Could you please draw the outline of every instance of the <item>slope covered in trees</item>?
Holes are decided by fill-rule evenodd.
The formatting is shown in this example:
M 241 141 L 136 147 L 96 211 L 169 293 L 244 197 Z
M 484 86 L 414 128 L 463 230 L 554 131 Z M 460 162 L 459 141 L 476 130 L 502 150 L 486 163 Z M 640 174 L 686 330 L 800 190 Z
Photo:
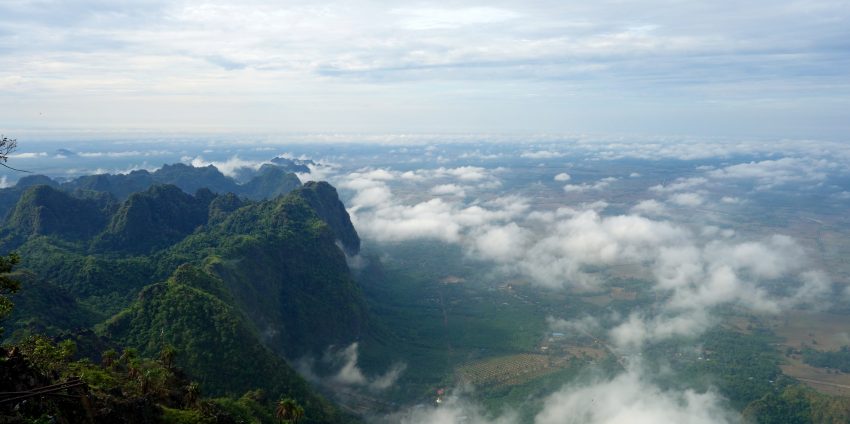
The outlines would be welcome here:
M 294 398 L 306 409 L 305 422 L 337 422 L 346 419 L 293 371 L 284 358 L 296 358 L 305 354 L 320 354 L 329 346 L 353 343 L 365 332 L 369 319 L 359 288 L 351 278 L 342 247 L 349 253 L 357 253 L 360 241 L 334 188 L 326 183 L 309 183 L 298 189 L 298 178 L 274 167 L 267 167 L 242 186 L 256 198 L 266 193 L 282 193 L 274 199 L 255 201 L 236 193 L 217 193 L 204 187 L 189 195 L 184 187 L 156 184 L 125 196 L 97 183 L 69 191 L 69 186 L 36 185 L 23 190 L 2 228 L 0 247 L 22 253 L 21 276 L 30 289 L 12 297 L 20 306 L 6 323 L 8 340 L 20 341 L 37 332 L 59 339 L 75 338 L 81 352 L 95 360 L 105 345 L 138 350 L 142 357 L 154 357 L 169 345 L 180 352 L 176 363 L 186 371 L 188 378 L 200 381 L 206 393 L 236 399 L 251 390 L 262 389 L 270 399 Z
M 27 188 L 39 185 L 46 185 L 70 193 L 90 192 L 107 193 L 119 201 L 123 201 L 133 194 L 144 191 L 155 185 L 173 185 L 188 193 L 193 194 L 203 188 L 219 194 L 233 193 L 239 196 L 254 200 L 273 198 L 291 191 L 301 185 L 294 172 L 309 173 L 309 169 L 303 164 L 284 158 L 276 158 L 256 170 L 245 168 L 241 170 L 239 180 L 226 176 L 213 166 L 199 167 L 183 164 L 166 165 L 155 171 L 137 170 L 124 174 L 102 174 L 81 176 L 69 181 L 60 182 L 43 175 L 29 175 L 21 178 L 14 186 L 0 189 L 0 218 L 6 218 Z

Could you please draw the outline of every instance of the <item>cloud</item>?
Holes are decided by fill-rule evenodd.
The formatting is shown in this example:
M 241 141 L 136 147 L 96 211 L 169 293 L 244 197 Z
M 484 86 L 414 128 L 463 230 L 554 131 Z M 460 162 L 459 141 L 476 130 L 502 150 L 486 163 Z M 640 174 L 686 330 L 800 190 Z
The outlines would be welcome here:
M 390 423 L 413 424 L 461 424 L 515 424 L 519 421 L 514 413 L 508 413 L 497 416 L 493 416 L 487 413 L 483 407 L 465 398 L 462 392 L 449 394 L 440 405 L 418 405 L 414 408 L 384 417 L 383 422 Z
M 453 8 L 449 9 L 431 8 L 393 9 L 390 13 L 402 16 L 400 27 L 414 31 L 443 29 L 453 29 L 467 26 L 499 23 L 520 17 L 520 15 L 510 10 L 491 7 L 470 7 L 468 8 Z
M 430 181 L 452 181 L 477 184 L 478 189 L 491 189 L 500 186 L 493 175 L 493 170 L 470 166 L 454 168 L 442 168 L 400 172 L 383 169 L 366 169 L 351 173 L 336 180 L 339 187 L 355 191 L 348 205 L 352 220 L 361 236 L 377 241 L 394 242 L 420 238 L 427 238 L 457 243 L 473 228 L 482 229 L 488 226 L 507 221 L 525 211 L 529 207 L 524 199 L 513 196 L 498 198 L 476 204 L 468 205 L 461 200 L 467 195 L 467 187 L 454 183 L 439 184 L 431 188 L 430 194 L 446 197 L 433 198 L 412 204 L 404 204 L 394 193 L 390 185 L 410 183 L 421 184 Z
M 117 158 L 136 157 L 141 156 L 145 157 L 156 156 L 166 156 L 174 153 L 166 150 L 153 150 L 145 151 L 133 150 L 131 151 L 116 151 L 94 152 L 77 152 L 76 155 L 81 157 L 92 158 L 108 157 L 109 158 Z
M 759 239 L 740 238 L 733 229 L 707 225 L 685 225 L 672 221 L 666 205 L 654 199 L 640 201 L 625 214 L 605 215 L 606 202 L 532 211 L 528 200 L 514 196 L 495 197 L 487 201 L 452 196 L 407 202 L 390 188 L 390 184 L 404 183 L 425 184 L 440 178 L 453 178 L 458 181 L 463 171 L 419 170 L 406 172 L 365 170 L 350 174 L 340 185 L 355 190 L 350 209 L 355 226 L 364 238 L 380 242 L 431 239 L 460 245 L 468 256 L 493 263 L 495 271 L 527 277 L 534 284 L 554 289 L 585 288 L 599 290 L 607 288 L 607 274 L 597 270 L 618 266 L 629 266 L 636 277 L 646 281 L 646 289 L 657 296 L 652 312 L 637 310 L 627 316 L 613 319 L 609 337 L 616 347 L 629 350 L 640 349 L 645 343 L 672 337 L 698 334 L 715 324 L 714 312 L 717 308 L 732 305 L 761 313 L 774 313 L 828 299 L 832 284 L 825 275 L 815 272 L 807 264 L 806 251 L 789 236 L 772 235 Z M 706 184 L 705 178 L 689 178 L 676 181 L 655 191 L 668 194 L 670 203 L 691 208 L 706 202 L 701 193 L 681 191 Z M 448 183 L 436 186 L 438 193 L 455 193 L 461 185 Z M 605 186 L 616 178 L 610 177 L 584 186 Z M 776 281 L 782 281 L 783 290 L 776 290 Z M 487 175 L 489 171 L 475 170 L 475 174 Z
M 720 306 L 733 305 L 762 313 L 776 313 L 794 307 L 828 301 L 832 286 L 826 276 L 807 268 L 806 251 L 789 236 L 774 235 L 761 240 L 736 240 L 734 231 L 713 227 L 704 227 L 698 233 L 675 223 L 633 215 L 604 216 L 592 209 L 566 210 L 547 216 L 538 214 L 528 218 L 545 226 L 536 232 L 531 221 L 524 226 L 509 223 L 493 234 L 486 232 L 477 239 L 480 246 L 469 250 L 480 258 L 493 261 L 506 270 L 529 276 L 534 283 L 551 288 L 576 287 L 605 288 L 606 279 L 594 269 L 620 265 L 629 265 L 638 269 L 634 273 L 648 279 L 648 289 L 658 294 L 654 315 L 647 316 L 637 312 L 615 326 L 610 335 L 614 344 L 625 349 L 639 349 L 644 343 L 671 337 L 698 334 L 714 324 L 713 311 Z M 784 291 L 776 292 L 770 288 L 777 281 L 783 281 Z M 498 247 L 482 248 L 496 242 Z
M 406 365 L 402 363 L 394 363 L 382 375 L 369 376 L 359 367 L 359 343 L 355 342 L 345 348 L 338 350 L 329 349 L 321 361 L 326 365 L 337 369 L 331 375 L 325 376 L 316 373 L 316 359 L 304 358 L 296 362 L 296 367 L 301 375 L 312 382 L 325 386 L 332 390 L 337 390 L 343 387 L 361 387 L 373 391 L 382 391 L 394 386 L 406 369 Z
M 430 191 L 432 194 L 439 195 L 447 195 L 451 196 L 464 197 L 466 196 L 466 192 L 463 187 L 455 184 L 442 184 L 433 187 Z
M 679 178 L 673 183 L 666 185 L 661 184 L 651 187 L 650 190 L 662 193 L 666 193 L 691 189 L 705 184 L 708 180 L 703 177 L 691 177 L 689 178 Z
M 695 207 L 699 206 L 703 204 L 705 200 L 699 193 L 678 193 L 670 196 L 669 201 L 679 206 L 691 207 Z
M 473 250 L 476 254 L 499 263 L 504 263 L 515 259 L 521 256 L 521 249 L 526 243 L 526 241 L 531 235 L 528 231 L 520 227 L 515 223 L 511 222 L 503 226 L 492 226 L 485 229 L 472 237 L 474 243 Z
M 531 151 L 523 152 L 520 156 L 524 158 L 533 159 L 545 159 L 560 158 L 565 156 L 565 154 L 556 151 L 548 150 L 541 150 L 537 151 Z
M 566 320 L 550 316 L 545 319 L 550 329 L 550 330 L 558 332 L 576 332 L 594 334 L 598 334 L 602 328 L 602 326 L 597 318 L 590 316 L 585 316 L 581 318 L 572 320 Z
M 12 153 L 7 157 L 14 159 L 29 159 L 46 157 L 48 154 L 45 152 L 25 152 L 21 153 Z
M 534 424 L 606 424 L 649 423 L 717 424 L 739 422 L 739 418 L 724 408 L 722 398 L 712 392 L 700 393 L 690 390 L 665 390 L 646 380 L 641 372 L 630 370 L 610 380 L 601 380 L 593 383 L 566 387 L 547 398 L 544 402 L 543 410 L 535 417 Z
M 265 160 L 244 160 L 235 155 L 224 161 L 209 161 L 200 156 L 194 157 L 195 158 L 184 157 L 184 162 L 188 162 L 194 167 L 204 167 L 212 165 L 216 168 L 223 174 L 230 177 L 237 177 L 243 169 L 257 170 L 264 164 L 272 162 Z
M 553 179 L 558 182 L 565 182 L 570 180 L 571 178 L 570 174 L 564 173 L 558 173 Z
M 644 215 L 654 216 L 666 215 L 668 212 L 666 207 L 664 204 L 653 199 L 647 199 L 649 200 L 644 200 L 638 203 L 630 209 L 634 213 Z
M 756 123 L 769 120 L 779 136 L 788 128 L 842 134 L 844 111 L 831 106 L 847 99 L 842 66 L 848 53 L 835 40 L 845 39 L 847 10 L 837 2 L 822 2 L 804 12 L 791 0 L 775 2 L 767 15 L 761 2 L 710 7 L 687 2 L 622 4 L 608 0 L 591 4 L 555 4 L 545 1 L 505 2 L 488 6 L 468 1 L 389 7 L 376 1 L 327 1 L 320 7 L 309 3 L 254 0 L 243 2 L 148 1 L 110 4 L 93 0 L 81 0 L 46 9 L 33 2 L 4 2 L 0 8 L 0 26 L 9 40 L 26 39 L 27 43 L 4 43 L 3 55 L 15 58 L 16 66 L 0 73 L 0 87 L 23 101 L 8 119 L 26 128 L 44 128 L 43 110 L 53 125 L 108 128 L 202 129 L 228 128 L 287 131 L 403 131 L 408 129 L 451 131 L 599 131 L 659 133 L 677 124 L 701 133 L 752 130 L 765 127 Z M 664 11 L 634 22 L 646 8 Z M 732 16 L 750 20 L 754 25 L 735 25 Z M 703 60 L 722 54 L 724 61 Z
M 725 408 L 724 399 L 713 391 L 699 392 L 692 390 L 663 389 L 649 379 L 639 366 L 632 365 L 625 371 L 611 378 L 600 377 L 577 384 L 569 384 L 544 399 L 541 410 L 533 419 L 534 424 L 728 424 L 742 422 L 740 415 Z M 510 412 L 497 416 L 488 415 L 480 406 L 470 401 L 460 393 L 451 393 L 440 406 L 419 406 L 388 417 L 385 422 L 399 422 L 409 424 L 465 423 L 474 424 L 516 424 L 523 421 L 515 414 Z
M 595 190 L 602 190 L 606 188 L 613 182 L 618 180 L 618 178 L 612 177 L 607 177 L 592 183 L 572 184 L 568 184 L 563 187 L 563 190 L 568 193 L 577 192 L 581 192 Z
M 823 181 L 827 178 L 827 170 L 835 169 L 838 165 L 826 159 L 815 159 L 786 157 L 779 159 L 744 163 L 728 166 L 707 172 L 713 178 L 731 180 L 751 180 L 758 188 L 767 189 L 775 186 L 793 183 L 815 183 Z

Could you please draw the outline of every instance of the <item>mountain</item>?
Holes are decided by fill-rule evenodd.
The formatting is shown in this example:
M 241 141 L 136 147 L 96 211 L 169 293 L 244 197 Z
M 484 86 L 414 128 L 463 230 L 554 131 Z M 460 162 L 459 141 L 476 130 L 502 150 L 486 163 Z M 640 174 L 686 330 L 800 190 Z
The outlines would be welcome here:
M 277 166 L 265 164 L 259 170 L 255 176 L 233 193 L 241 194 L 250 199 L 257 200 L 261 200 L 267 198 L 273 198 L 288 193 L 301 185 L 301 183 L 297 176 L 290 172 Z
M 5 219 L 12 209 L 13 209 L 23 193 L 28 188 L 37 185 L 47 185 L 55 188 L 59 186 L 57 182 L 46 176 L 40 175 L 31 175 L 20 179 L 15 186 L 0 189 L 0 218 Z
M 213 166 L 197 167 L 180 163 L 167 165 L 153 172 L 145 170 L 137 170 L 124 174 L 102 174 L 81 176 L 72 180 L 60 183 L 44 175 L 32 175 L 21 178 L 14 186 L 0 189 L 0 219 L 6 219 L 25 191 L 32 186 L 45 185 L 69 193 L 107 193 L 119 201 L 125 200 L 135 193 L 144 191 L 155 185 L 173 185 L 188 193 L 192 194 L 203 188 L 219 194 L 230 193 L 253 200 L 270 199 L 289 192 L 302 184 L 294 172 L 310 173 L 309 169 L 301 161 L 297 162 L 289 159 L 277 158 L 272 160 L 272 164 L 265 164 L 257 170 L 250 169 L 250 178 L 245 178 L 242 185 L 236 179 L 226 176 Z
M 308 182 L 297 194 L 318 214 L 321 219 L 329 225 L 344 248 L 346 252 L 352 255 L 357 254 L 360 248 L 360 239 L 354 228 L 352 223 L 343 203 L 339 199 L 338 193 L 335 188 L 326 182 Z
M 63 189 L 68 191 L 79 190 L 86 190 L 107 192 L 119 199 L 125 199 L 134 193 L 146 190 L 154 185 L 173 185 L 188 193 L 194 193 L 203 188 L 215 193 L 232 193 L 256 200 L 271 198 L 287 193 L 301 184 L 297 177 L 290 171 L 291 167 L 285 164 L 281 166 L 268 164 L 264 165 L 242 184 L 223 174 L 214 166 L 199 167 L 178 163 L 164 166 L 153 172 L 145 170 L 136 170 L 126 174 L 104 174 L 83 176 L 62 184 Z M 299 173 L 301 168 L 295 167 Z
M 93 236 L 102 230 L 107 222 L 107 218 L 114 201 L 110 196 L 96 193 L 78 193 L 78 196 L 74 196 L 47 185 L 36 185 L 30 187 L 23 192 L 8 220 L 7 226 L 16 229 L 21 235 L 59 235 L 69 238 L 84 238 Z
M 126 174 L 103 174 L 83 176 L 79 177 L 74 180 L 62 184 L 63 189 L 70 191 L 79 190 L 89 190 L 109 193 L 119 199 L 126 199 L 130 194 L 145 190 L 155 183 L 153 176 L 147 170 L 136 170 Z
M 194 234 L 175 246 L 170 253 L 177 258 L 201 260 L 229 291 L 235 303 L 248 316 L 258 332 L 263 333 L 268 345 L 290 357 L 297 357 L 307 353 L 320 353 L 330 345 L 352 343 L 363 334 L 367 325 L 367 312 L 359 289 L 350 276 L 345 257 L 336 242 L 344 237 L 357 237 L 344 210 L 323 211 L 310 203 L 335 205 L 339 201 L 333 188 L 326 183 L 309 184 L 275 200 L 254 203 L 238 209 L 220 223 L 201 233 Z M 341 231 L 337 230 L 321 216 L 333 217 Z
M 192 195 L 176 185 L 155 184 L 129 195 L 120 203 L 112 196 L 114 179 L 101 177 L 86 179 L 96 191 L 78 188 L 37 185 L 24 190 L 4 227 L 4 247 L 20 251 L 32 291 L 21 298 L 21 308 L 8 326 L 19 339 L 31 331 L 42 331 L 52 335 L 95 328 L 100 340 L 140 351 L 143 356 L 153 357 L 167 345 L 179 351 L 178 364 L 211 395 L 233 396 L 260 388 L 273 398 L 294 397 L 308 410 L 308 422 L 338 422 L 347 420 L 334 406 L 315 393 L 284 359 L 321 355 L 331 346 L 350 345 L 366 334 L 369 322 L 366 304 L 347 267 L 345 252 L 356 255 L 360 241 L 334 188 L 326 183 L 309 183 L 301 187 L 296 177 L 272 165 L 261 169 L 252 181 L 237 187 L 255 197 L 275 191 L 282 194 L 270 200 L 252 200 L 236 193 L 217 194 L 203 187 Z M 55 302 L 55 313 L 40 310 Z M 144 172 L 126 178 L 145 179 Z M 175 167 L 168 172 L 179 172 L 185 168 Z
M 72 295 L 69 291 L 40 278 L 34 272 L 14 272 L 11 277 L 21 282 L 24 289 L 10 297 L 15 305 L 9 320 L 14 325 L 6 327 L 4 335 L 9 336 L 13 339 L 20 339 L 26 334 L 35 332 L 43 334 L 55 335 L 67 330 L 89 327 L 97 322 L 99 317 L 79 302 L 76 296 Z
M 293 173 L 309 173 L 310 171 L 308 165 L 316 165 L 312 160 L 293 159 L 281 157 L 275 157 L 270 162 L 288 172 Z
M 175 243 L 193 232 L 197 227 L 206 223 L 209 215 L 208 206 L 215 196 L 209 189 L 200 189 L 195 196 L 189 195 L 174 185 L 156 185 L 143 192 L 134 193 L 125 201 L 111 218 L 106 231 L 95 240 L 96 249 L 103 251 L 123 251 L 135 253 L 148 253 Z
M 103 334 L 123 345 L 138 348 L 142 355 L 150 357 L 157 355 L 165 346 L 173 346 L 177 352 L 177 365 L 191 375 L 201 378 L 206 392 L 214 396 L 237 395 L 258 388 L 277 397 L 294 397 L 310 412 L 307 422 L 339 422 L 343 419 L 330 403 L 313 393 L 309 386 L 285 361 L 262 344 L 260 337 L 244 319 L 241 313 L 231 303 L 222 282 L 202 269 L 187 265 L 179 267 L 167 282 L 151 285 L 142 291 L 137 302 L 105 323 Z

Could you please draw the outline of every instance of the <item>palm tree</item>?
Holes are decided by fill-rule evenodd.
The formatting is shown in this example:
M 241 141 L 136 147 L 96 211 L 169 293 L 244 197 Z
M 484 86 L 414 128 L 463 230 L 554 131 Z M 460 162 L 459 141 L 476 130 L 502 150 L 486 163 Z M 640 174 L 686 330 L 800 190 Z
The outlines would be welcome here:
M 196 382 L 191 382 L 186 388 L 186 393 L 184 399 L 185 403 L 188 407 L 192 407 L 196 406 L 200 396 L 200 385 Z
M 297 424 L 298 421 L 304 417 L 304 410 L 293 398 L 285 398 L 278 402 L 275 413 L 276 417 L 279 421 L 293 424 Z
M 111 368 L 115 364 L 117 357 L 117 352 L 113 349 L 109 349 L 104 351 L 102 355 L 102 363 L 104 367 Z
M 304 408 L 299 405 L 297 405 L 292 414 L 292 418 L 291 420 L 293 424 L 297 424 L 304 416 L 305 412 Z
M 164 346 L 160 353 L 159 357 L 160 361 L 165 368 L 170 370 L 173 368 L 176 355 L 176 349 L 171 345 L 169 344 Z

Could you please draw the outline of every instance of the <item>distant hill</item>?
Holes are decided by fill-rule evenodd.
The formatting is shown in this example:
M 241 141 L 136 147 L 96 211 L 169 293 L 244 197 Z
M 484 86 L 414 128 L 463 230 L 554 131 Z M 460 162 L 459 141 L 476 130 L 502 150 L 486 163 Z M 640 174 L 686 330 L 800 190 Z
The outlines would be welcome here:
M 114 199 L 106 193 L 77 193 L 76 197 L 49 185 L 35 185 L 28 188 L 22 193 L 7 222 L 7 226 L 17 229 L 23 235 L 50 235 L 55 234 L 70 238 L 82 238 L 91 237 L 103 230 L 114 203 Z
M 118 199 L 125 199 L 133 193 L 145 190 L 153 185 L 162 184 L 174 185 L 188 193 L 194 193 L 200 189 L 205 188 L 215 193 L 232 193 L 255 200 L 275 197 L 288 192 L 301 185 L 299 179 L 286 167 L 280 167 L 273 165 L 266 165 L 244 184 L 240 184 L 234 179 L 226 176 L 213 166 L 197 167 L 179 163 L 165 166 L 153 172 L 138 170 L 125 174 L 104 174 L 84 176 L 62 184 L 63 188 L 70 191 L 78 189 L 109 192 Z
M 61 183 L 43 175 L 32 175 L 21 178 L 15 186 L 0 189 L 0 219 L 7 217 L 25 190 L 30 187 L 38 185 L 46 185 L 69 193 L 78 192 L 99 192 L 108 193 L 119 201 L 124 200 L 134 193 L 144 191 L 155 185 L 174 185 L 189 194 L 193 194 L 204 187 L 214 193 L 230 193 L 253 200 L 263 200 L 285 194 L 300 186 L 301 182 L 294 173 L 310 173 L 309 168 L 301 162 L 282 158 L 276 158 L 256 170 L 251 169 L 241 185 L 236 179 L 223 175 L 215 166 L 197 167 L 179 163 L 164 166 L 156 171 L 137 170 L 124 174 L 100 174 L 83 176 Z
M 123 251 L 135 253 L 149 253 L 177 242 L 193 232 L 197 227 L 206 223 L 209 215 L 208 208 L 210 203 L 216 196 L 207 189 L 200 189 L 195 196 L 187 194 L 174 185 L 156 185 L 143 192 L 134 193 L 125 201 L 111 218 L 108 226 L 103 234 L 99 235 L 94 244 L 97 251 Z
M 28 188 L 37 185 L 45 185 L 53 187 L 59 187 L 59 183 L 46 176 L 40 175 L 31 175 L 20 179 L 15 186 L 0 189 L 0 218 L 6 218 L 9 212 L 13 209 L 23 193 Z

